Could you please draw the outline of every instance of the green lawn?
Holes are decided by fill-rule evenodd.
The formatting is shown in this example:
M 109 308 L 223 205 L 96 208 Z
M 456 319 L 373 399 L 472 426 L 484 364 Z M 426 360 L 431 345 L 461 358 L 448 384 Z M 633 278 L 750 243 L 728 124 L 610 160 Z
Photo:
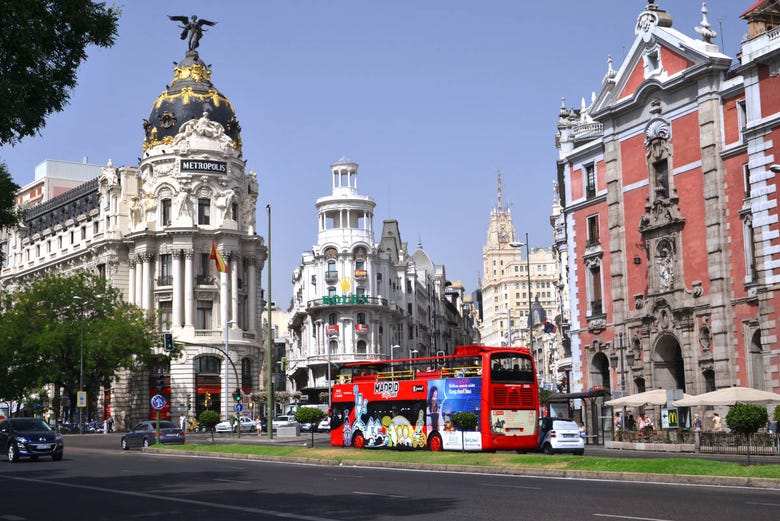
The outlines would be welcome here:
M 250 454 L 268 456 L 318 459 L 338 462 L 361 461 L 392 462 L 410 462 L 428 464 L 544 469 L 688 475 L 767 478 L 780 479 L 780 464 L 770 464 L 746 465 L 747 457 L 744 463 L 729 463 L 684 456 L 669 458 L 647 459 L 557 455 L 553 456 L 507 453 L 476 453 L 376 450 L 360 450 L 345 448 L 320 448 L 242 445 L 238 444 L 191 444 L 179 446 L 165 446 L 165 449 L 217 453 Z

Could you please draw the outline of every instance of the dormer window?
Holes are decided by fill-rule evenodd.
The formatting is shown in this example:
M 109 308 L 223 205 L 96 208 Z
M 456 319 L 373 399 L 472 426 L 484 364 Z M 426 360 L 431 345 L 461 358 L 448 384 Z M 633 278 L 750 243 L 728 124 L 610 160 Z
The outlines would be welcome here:
M 643 57 L 644 65 L 644 75 L 645 79 L 661 74 L 662 70 L 662 65 L 660 48 L 657 46 L 646 51 Z

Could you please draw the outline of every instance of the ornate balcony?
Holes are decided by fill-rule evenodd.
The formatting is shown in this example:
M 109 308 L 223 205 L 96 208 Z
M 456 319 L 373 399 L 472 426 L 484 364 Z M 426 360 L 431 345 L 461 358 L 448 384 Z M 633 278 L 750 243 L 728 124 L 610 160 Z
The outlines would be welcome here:
M 197 275 L 196 278 L 196 284 L 199 285 L 214 285 L 215 283 L 215 279 L 213 276 L 207 275 Z
M 355 324 L 355 329 L 356 333 L 363 335 L 364 335 L 368 334 L 369 328 L 370 327 L 366 324 Z
M 326 332 L 326 334 L 331 337 L 339 336 L 338 335 L 339 331 L 339 327 L 338 324 L 329 324 L 325 326 Z
M 364 269 L 356 269 L 354 273 L 356 281 L 357 280 L 362 280 L 366 279 L 367 275 L 367 271 Z
M 325 274 L 325 278 L 326 282 L 336 282 L 338 279 L 338 272 L 333 270 L 327 270 Z
M 161 276 L 156 278 L 156 284 L 159 286 L 168 286 L 172 285 L 173 279 L 174 278 L 170 275 L 165 275 L 167 276 Z

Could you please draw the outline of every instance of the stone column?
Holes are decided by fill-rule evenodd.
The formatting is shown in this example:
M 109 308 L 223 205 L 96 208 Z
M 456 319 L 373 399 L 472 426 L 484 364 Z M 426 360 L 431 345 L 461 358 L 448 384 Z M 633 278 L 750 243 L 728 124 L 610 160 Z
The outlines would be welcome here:
M 249 257 L 247 260 L 247 276 L 248 280 L 247 293 L 247 313 L 248 319 L 247 330 L 255 333 L 257 325 L 257 286 L 257 278 L 256 265 L 257 261 L 256 257 Z
M 135 304 L 140 307 L 142 306 L 142 292 L 143 270 L 143 256 L 139 253 L 136 257 L 135 284 Z
M 238 320 L 239 315 L 238 304 L 238 267 L 239 255 L 236 253 L 232 253 L 229 260 L 230 264 L 230 276 L 231 282 L 230 286 L 231 304 L 231 320 Z
M 152 309 L 152 277 L 151 266 L 152 254 L 148 253 L 144 253 L 142 256 L 142 306 L 144 310 L 148 312 Z
M 193 256 L 194 254 L 193 250 L 186 250 L 184 253 L 185 262 L 184 273 L 184 327 L 193 328 L 194 303 L 194 291 Z
M 219 272 L 220 302 L 220 314 L 219 323 L 224 326 L 229 319 L 230 303 L 229 299 L 230 295 L 229 276 L 228 272 Z M 224 258 L 227 253 L 222 255 Z
M 184 253 L 180 250 L 177 250 L 171 253 L 172 263 L 172 327 L 181 327 L 182 323 L 182 294 L 181 261 Z
M 131 304 L 136 304 L 135 300 L 136 296 L 136 277 L 135 273 L 136 261 L 135 257 L 131 255 L 128 260 L 128 290 L 127 301 Z

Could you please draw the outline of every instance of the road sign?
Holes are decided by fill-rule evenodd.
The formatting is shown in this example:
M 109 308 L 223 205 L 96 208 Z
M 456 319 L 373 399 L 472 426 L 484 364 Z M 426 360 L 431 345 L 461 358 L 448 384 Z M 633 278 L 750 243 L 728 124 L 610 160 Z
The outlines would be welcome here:
M 241 403 L 237 403 L 236 405 L 235 403 L 235 411 L 240 413 L 241 412 L 243 411 L 243 406 Z
M 78 391 L 77 394 L 77 407 L 82 408 L 88 407 L 87 406 L 87 395 L 86 391 Z
M 153 396 L 151 400 L 151 404 L 154 409 L 159 410 L 164 408 L 166 404 L 166 402 L 165 398 L 161 395 L 158 394 Z

